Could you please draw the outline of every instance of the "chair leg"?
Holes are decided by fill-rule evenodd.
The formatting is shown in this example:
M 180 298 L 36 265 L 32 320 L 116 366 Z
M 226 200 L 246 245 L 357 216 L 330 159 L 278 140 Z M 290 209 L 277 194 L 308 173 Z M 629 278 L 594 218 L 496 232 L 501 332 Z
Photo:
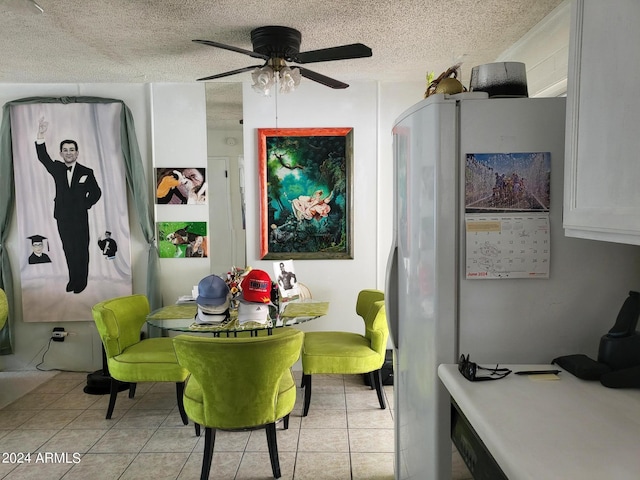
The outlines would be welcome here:
M 185 383 L 183 382 L 176 382 L 176 388 L 177 402 L 181 418 L 184 425 L 188 425 L 188 418 L 184 409 L 184 405 L 183 398 Z
M 307 416 L 309 410 L 311 395 L 312 386 L 311 385 L 311 375 L 303 374 L 302 380 L 305 390 L 304 401 L 303 416 Z
M 129 392 L 128 397 L 131 399 L 133 399 L 135 395 L 137 383 L 130 383 L 129 386 Z
M 266 432 L 268 447 L 272 469 L 272 472 L 275 479 L 280 478 L 281 476 L 278 454 L 277 442 L 276 435 L 276 427 L 275 423 L 271 423 L 266 425 Z
M 287 414 L 283 419 L 283 429 L 286 430 L 288 429 L 289 425 L 289 414 Z
M 112 377 L 111 376 L 110 394 L 110 398 L 107 412 L 106 419 L 111 419 L 117 397 L 119 390 L 120 382 Z
M 374 372 L 369 372 L 368 375 L 369 379 L 369 383 L 370 389 L 374 389 L 375 388 L 374 383 L 375 382 L 374 377 Z
M 195 432 L 196 436 L 200 437 L 201 433 L 201 428 L 199 424 L 194 422 Z
M 382 383 L 381 368 L 373 372 L 374 381 L 381 410 L 382 409 L 386 409 L 386 404 L 383 392 Z
M 215 440 L 215 436 L 216 430 L 210 427 L 205 427 L 205 440 L 203 461 L 202 465 L 201 474 L 201 480 L 208 480 L 211 467 L 212 458 Z

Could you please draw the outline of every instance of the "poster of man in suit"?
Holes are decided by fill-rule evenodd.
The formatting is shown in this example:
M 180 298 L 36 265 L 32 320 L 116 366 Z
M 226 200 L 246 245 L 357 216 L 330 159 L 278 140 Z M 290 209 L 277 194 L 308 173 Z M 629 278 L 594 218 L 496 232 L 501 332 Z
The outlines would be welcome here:
M 48 238 L 50 262 L 44 264 L 20 263 L 24 321 L 50 321 L 91 320 L 91 306 L 103 299 L 131 294 L 131 271 L 128 212 L 124 161 L 120 137 L 120 119 L 121 103 L 40 103 L 11 106 L 12 143 L 19 235 L 24 238 L 36 230 Z M 118 241 L 118 256 L 108 262 L 97 242 L 106 230 Z

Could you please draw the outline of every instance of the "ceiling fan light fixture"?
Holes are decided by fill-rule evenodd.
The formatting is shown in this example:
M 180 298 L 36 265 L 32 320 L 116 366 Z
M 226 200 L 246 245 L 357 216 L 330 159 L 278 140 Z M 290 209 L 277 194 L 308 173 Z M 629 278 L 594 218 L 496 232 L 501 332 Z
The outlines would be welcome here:
M 291 93 L 297 88 L 300 83 L 301 79 L 301 74 L 299 68 L 291 68 L 287 66 L 281 69 L 279 75 L 280 93 Z
M 253 82 L 254 82 L 252 86 L 253 90 L 265 96 L 269 96 L 273 87 L 274 87 L 276 83 L 276 79 L 274 70 L 269 66 L 265 66 L 263 67 L 254 69 L 251 74 Z

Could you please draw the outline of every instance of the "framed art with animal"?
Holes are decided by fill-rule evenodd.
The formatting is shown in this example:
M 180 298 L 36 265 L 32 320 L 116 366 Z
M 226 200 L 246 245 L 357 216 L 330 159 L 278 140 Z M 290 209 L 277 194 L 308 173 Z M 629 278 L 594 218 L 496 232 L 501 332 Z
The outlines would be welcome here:
M 206 258 L 209 256 L 208 247 L 207 226 L 206 222 L 157 222 L 158 242 L 159 258 Z
M 348 127 L 334 128 L 304 128 L 258 129 L 258 142 L 261 223 L 260 256 L 264 259 L 352 259 L 352 199 L 353 129 Z

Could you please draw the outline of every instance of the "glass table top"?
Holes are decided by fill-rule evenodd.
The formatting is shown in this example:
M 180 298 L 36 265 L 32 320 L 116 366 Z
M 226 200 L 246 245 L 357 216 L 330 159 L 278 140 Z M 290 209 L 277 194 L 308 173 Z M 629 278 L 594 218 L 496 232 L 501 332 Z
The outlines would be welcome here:
M 245 331 L 254 332 L 299 324 L 315 319 L 327 313 L 328 309 L 328 302 L 304 301 L 300 302 L 291 302 L 285 305 L 275 319 L 271 318 L 264 324 L 253 322 L 239 323 L 237 316 L 237 309 L 230 309 L 229 320 L 221 324 L 198 324 L 195 320 L 197 309 L 195 302 L 164 306 L 150 313 L 147 317 L 147 324 L 165 331 L 184 332 L 206 332 L 231 334 L 235 332 L 241 332 Z

